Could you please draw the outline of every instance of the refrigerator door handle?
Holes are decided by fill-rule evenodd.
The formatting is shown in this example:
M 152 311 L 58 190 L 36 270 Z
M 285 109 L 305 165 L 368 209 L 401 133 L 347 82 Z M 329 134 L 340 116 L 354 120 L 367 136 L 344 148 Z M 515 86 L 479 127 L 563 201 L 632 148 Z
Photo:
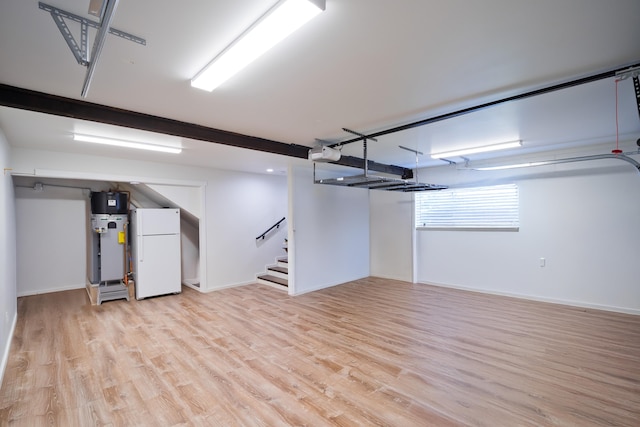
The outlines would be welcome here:
M 137 240 L 138 240 L 138 247 L 139 245 L 138 254 L 138 258 L 139 262 L 143 262 L 144 260 L 144 238 L 139 237 Z
M 144 240 L 146 240 L 142 237 L 144 234 L 144 222 L 143 220 L 144 216 L 143 212 L 139 211 L 137 211 L 137 215 L 138 223 L 139 226 L 137 230 L 139 247 L 139 261 L 142 262 L 144 261 Z

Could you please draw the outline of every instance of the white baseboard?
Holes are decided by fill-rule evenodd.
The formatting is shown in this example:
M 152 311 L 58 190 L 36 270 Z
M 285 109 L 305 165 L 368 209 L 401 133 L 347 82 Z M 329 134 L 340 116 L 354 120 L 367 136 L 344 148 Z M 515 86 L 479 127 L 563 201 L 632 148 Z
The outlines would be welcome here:
M 248 285 L 257 283 L 254 279 L 253 281 L 246 282 L 242 282 L 233 284 L 224 285 L 210 289 L 206 289 L 196 288 L 196 290 L 198 290 L 203 293 L 208 293 L 226 289 L 239 287 Z
M 2 358 L 0 366 L 0 387 L 2 384 L 5 371 L 7 365 L 10 352 L 11 345 L 17 323 L 17 311 L 13 318 L 12 325 L 10 330 L 5 348 L 5 351 Z
M 403 277 L 398 277 L 396 276 L 375 274 L 371 273 L 370 277 L 375 277 L 390 280 L 394 280 L 412 283 L 412 278 L 411 276 Z
M 59 292 L 63 291 L 81 289 L 85 289 L 86 284 L 84 283 L 80 285 L 72 285 L 61 287 L 51 288 L 32 290 L 27 290 L 25 291 L 18 289 L 17 296 L 18 297 L 37 295 L 41 294 Z
M 418 284 L 430 285 L 440 287 L 456 289 L 494 295 L 504 296 L 528 300 L 564 305 L 583 308 L 621 313 L 635 315 L 640 315 L 640 310 L 631 308 L 613 306 L 589 303 L 578 301 L 543 297 L 525 294 L 519 294 L 515 293 L 481 289 L 463 286 L 428 282 L 417 281 Z
M 320 290 L 325 289 L 344 284 L 350 282 L 365 279 L 372 276 L 362 276 L 364 277 L 350 279 L 345 281 L 341 281 L 336 283 L 331 283 L 317 286 L 313 288 L 306 289 L 301 292 L 296 291 L 295 293 L 289 293 L 290 296 L 297 296 Z

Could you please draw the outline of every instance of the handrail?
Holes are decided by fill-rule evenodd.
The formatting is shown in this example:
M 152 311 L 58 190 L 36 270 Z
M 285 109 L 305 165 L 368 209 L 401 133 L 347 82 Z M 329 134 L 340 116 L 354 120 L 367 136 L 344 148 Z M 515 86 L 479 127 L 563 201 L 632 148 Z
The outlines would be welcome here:
M 285 220 L 285 217 L 284 217 L 281 219 L 275 224 L 268 229 L 263 233 L 257 237 L 256 236 L 256 240 L 263 239 L 264 241 L 266 234 L 268 234 L 272 229 L 277 228 L 279 228 L 280 224 Z

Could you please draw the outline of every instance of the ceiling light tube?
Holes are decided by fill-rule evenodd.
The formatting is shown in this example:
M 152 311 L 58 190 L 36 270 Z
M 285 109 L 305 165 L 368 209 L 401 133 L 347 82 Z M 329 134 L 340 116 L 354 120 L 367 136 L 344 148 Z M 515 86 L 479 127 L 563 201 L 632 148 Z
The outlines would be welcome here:
M 461 149 L 438 153 L 432 153 L 431 156 L 434 159 L 438 159 L 452 157 L 458 157 L 473 154 L 488 152 L 512 148 L 517 148 L 522 146 L 522 141 L 518 140 L 502 143 L 496 144 L 479 147 L 475 147 L 466 149 Z
M 178 154 L 183 150 L 179 147 L 174 147 L 130 141 L 82 134 L 74 134 L 72 138 L 76 141 L 109 145 L 113 146 L 140 149 L 163 152 L 175 154 Z
M 271 48 L 321 12 L 325 9 L 325 0 L 281 0 L 229 46 L 217 56 L 191 80 L 191 86 L 204 90 L 211 91 L 234 75 Z

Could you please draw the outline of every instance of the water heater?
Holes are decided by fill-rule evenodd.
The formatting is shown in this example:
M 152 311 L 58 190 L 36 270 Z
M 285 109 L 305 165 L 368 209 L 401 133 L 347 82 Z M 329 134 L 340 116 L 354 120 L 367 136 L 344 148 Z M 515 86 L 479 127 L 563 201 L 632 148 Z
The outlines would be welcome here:
M 120 192 L 92 192 L 90 196 L 91 213 L 90 218 L 88 266 L 88 279 L 91 285 L 99 287 L 99 293 L 98 303 L 111 299 L 128 298 L 128 290 L 123 284 L 123 280 L 127 272 L 126 249 L 127 245 L 126 226 L 128 222 L 128 194 Z

